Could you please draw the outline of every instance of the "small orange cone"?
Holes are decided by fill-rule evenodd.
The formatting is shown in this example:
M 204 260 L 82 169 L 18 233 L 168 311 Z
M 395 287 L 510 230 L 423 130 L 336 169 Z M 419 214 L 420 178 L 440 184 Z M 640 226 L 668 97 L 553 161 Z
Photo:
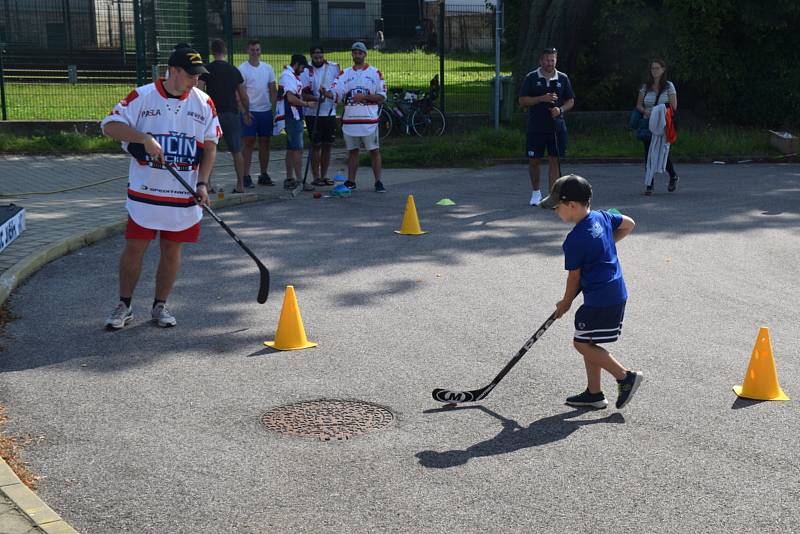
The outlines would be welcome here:
M 318 346 L 317 343 L 309 342 L 306 336 L 293 285 L 288 285 L 286 288 L 284 299 L 277 329 L 274 341 L 265 341 L 264 345 L 272 347 L 279 350 L 296 350 Z
M 413 195 L 409 195 L 407 199 L 402 225 L 400 230 L 396 230 L 395 233 L 405 235 L 421 235 L 427 233 L 427 232 L 421 230 L 420 224 L 418 218 Z
M 744 381 L 743 386 L 734 386 L 733 389 L 737 396 L 749 399 L 760 400 L 789 400 L 788 396 L 784 393 L 779 384 L 768 327 L 761 327 L 751 357 Z

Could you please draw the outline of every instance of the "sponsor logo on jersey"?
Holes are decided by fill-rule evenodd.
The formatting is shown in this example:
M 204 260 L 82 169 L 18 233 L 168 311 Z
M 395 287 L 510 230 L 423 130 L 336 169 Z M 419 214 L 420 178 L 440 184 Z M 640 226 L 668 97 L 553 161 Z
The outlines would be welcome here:
M 190 137 L 183 133 L 171 131 L 167 134 L 152 134 L 154 138 L 161 146 L 163 150 L 165 163 L 181 166 L 190 166 L 198 161 L 198 144 L 195 137 Z M 148 161 L 151 161 L 149 154 Z
M 205 116 L 199 113 L 191 111 L 189 111 L 188 113 L 187 111 L 187 116 L 198 122 L 203 123 L 204 123 L 206 119 Z
M 161 110 L 159 109 L 152 109 L 150 110 L 142 110 L 140 114 L 140 116 L 144 118 L 149 117 L 153 117 L 162 115 L 161 114 Z

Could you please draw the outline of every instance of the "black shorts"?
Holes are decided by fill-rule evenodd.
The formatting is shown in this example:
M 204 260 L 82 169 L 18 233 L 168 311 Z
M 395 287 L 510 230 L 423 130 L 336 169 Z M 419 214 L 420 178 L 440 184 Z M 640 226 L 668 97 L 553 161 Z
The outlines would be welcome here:
M 335 140 L 337 125 L 337 120 L 335 116 L 319 116 L 318 118 L 313 116 L 305 116 L 306 126 L 310 137 L 314 129 L 314 121 L 317 120 L 316 129 L 313 138 L 311 141 L 313 145 L 328 144 L 333 144 Z
M 574 320 L 575 328 L 574 341 L 591 344 L 610 343 L 616 341 L 621 334 L 626 302 L 612 306 L 599 308 L 582 306 L 576 311 Z
M 526 139 L 526 150 L 528 158 L 542 158 L 545 154 L 545 147 L 547 150 L 547 155 L 553 157 L 553 156 L 564 157 L 567 145 L 567 133 L 565 129 L 555 128 L 555 136 L 553 132 L 548 133 L 536 132 L 527 131 Z

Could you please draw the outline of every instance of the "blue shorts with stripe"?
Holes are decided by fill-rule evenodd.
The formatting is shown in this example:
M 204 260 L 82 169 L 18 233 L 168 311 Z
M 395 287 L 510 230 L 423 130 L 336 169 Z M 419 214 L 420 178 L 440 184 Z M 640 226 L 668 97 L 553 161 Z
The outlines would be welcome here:
M 609 343 L 616 341 L 621 334 L 626 302 L 608 307 L 588 307 L 583 305 L 577 310 L 574 321 L 575 327 L 574 341 L 584 343 L 594 344 Z

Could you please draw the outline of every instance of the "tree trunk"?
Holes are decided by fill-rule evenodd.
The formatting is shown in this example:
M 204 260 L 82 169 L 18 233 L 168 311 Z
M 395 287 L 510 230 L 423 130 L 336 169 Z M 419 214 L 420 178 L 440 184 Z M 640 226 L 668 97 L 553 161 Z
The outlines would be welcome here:
M 514 80 L 518 89 L 527 73 L 538 68 L 541 51 L 545 48 L 555 47 L 558 51 L 558 69 L 568 74 L 575 65 L 580 47 L 585 43 L 590 43 L 590 32 L 597 2 L 593 0 L 522 0 L 520 19 L 519 44 L 514 69 Z

